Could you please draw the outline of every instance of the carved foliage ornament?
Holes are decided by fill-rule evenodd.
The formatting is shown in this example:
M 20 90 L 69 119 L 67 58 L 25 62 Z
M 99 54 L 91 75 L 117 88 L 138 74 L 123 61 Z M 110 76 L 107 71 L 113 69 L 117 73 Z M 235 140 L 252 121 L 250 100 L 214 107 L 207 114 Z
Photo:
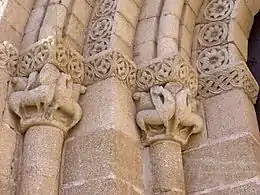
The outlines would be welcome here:
M 244 90 L 245 92 L 249 97 L 254 104 L 256 101 L 259 89 L 258 85 L 255 80 L 247 66 L 244 62 L 239 63 L 241 64 L 236 65 L 233 67 L 220 72 L 215 73 L 215 74 L 199 78 L 199 86 L 198 93 L 200 98 L 208 98 L 226 91 L 230 90 L 234 88 L 240 88 Z
M 204 10 L 204 15 L 207 20 L 211 21 L 215 21 L 222 20 L 226 18 L 231 15 L 232 9 L 233 11 L 234 4 L 233 0 L 211 0 L 206 7 L 205 12 Z
M 50 63 L 55 65 L 58 69 L 70 75 L 75 83 L 82 83 L 84 76 L 84 64 L 82 56 L 72 49 L 61 39 L 57 38 L 50 37 L 32 45 L 30 48 L 29 48 L 20 54 L 19 63 L 16 71 L 14 75 L 17 76 L 28 76 L 31 72 L 40 70 L 46 63 Z
M 148 91 L 152 86 L 157 85 L 161 85 L 165 84 L 169 82 L 180 82 L 185 86 L 189 88 L 194 96 L 198 93 L 197 92 L 198 79 L 196 71 L 179 56 L 174 56 L 176 57 L 171 57 L 163 59 L 158 58 L 151 61 L 147 64 L 143 65 L 144 67 L 140 69 L 137 70 L 137 90 L 142 91 Z
M 19 56 L 18 50 L 12 45 L 9 43 L 5 41 L 0 43 L 0 67 L 1 69 L 5 69 L 10 75 L 15 74 L 17 67 Z
M 125 56 L 122 54 L 116 51 L 109 50 L 104 52 L 103 52 L 89 58 L 88 59 L 85 66 L 85 78 L 84 83 L 85 85 L 89 85 L 97 81 L 106 79 L 107 78 L 111 77 L 115 77 L 126 84 L 129 88 L 134 89 L 136 84 L 136 68 L 134 63 Z
M 218 46 L 214 47 L 211 47 L 206 49 L 202 51 L 201 52 L 198 57 L 197 64 L 198 71 L 202 74 L 212 74 L 216 72 L 224 69 L 227 68 L 229 61 L 228 48 L 225 46 Z
M 198 70 L 202 75 L 206 75 L 213 74 L 218 71 L 228 68 L 229 58 L 227 46 L 227 41 L 229 28 L 228 25 L 230 21 L 230 16 L 233 10 L 234 6 L 234 0 L 207 0 L 206 3 L 203 14 L 204 18 L 206 19 L 205 24 L 200 24 L 201 27 L 198 34 L 198 41 L 199 43 L 196 49 L 201 50 L 196 63 Z
M 205 47 L 209 47 L 218 45 L 222 43 L 227 39 L 228 31 L 228 27 L 226 23 L 225 22 L 217 21 L 219 22 L 214 22 L 207 24 L 204 25 L 200 31 L 198 39 L 200 44 Z
M 96 5 L 93 16 L 92 20 L 91 20 L 88 34 L 87 39 L 87 55 L 90 56 L 97 54 L 103 51 L 108 49 L 113 29 L 113 25 L 114 17 L 116 10 L 117 4 L 116 0 L 97 0 Z

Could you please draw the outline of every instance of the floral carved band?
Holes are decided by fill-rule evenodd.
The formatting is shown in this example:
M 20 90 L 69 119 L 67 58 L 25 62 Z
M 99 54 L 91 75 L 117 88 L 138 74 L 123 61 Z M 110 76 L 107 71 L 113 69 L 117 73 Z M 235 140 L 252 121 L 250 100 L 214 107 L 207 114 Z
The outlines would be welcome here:
M 163 59 L 157 58 L 141 66 L 144 67 L 137 70 L 137 90 L 140 91 L 147 91 L 152 87 L 156 85 L 163 85 L 170 82 L 179 82 L 191 90 L 193 96 L 196 96 L 197 92 L 198 80 L 197 71 L 184 61 L 179 55 Z

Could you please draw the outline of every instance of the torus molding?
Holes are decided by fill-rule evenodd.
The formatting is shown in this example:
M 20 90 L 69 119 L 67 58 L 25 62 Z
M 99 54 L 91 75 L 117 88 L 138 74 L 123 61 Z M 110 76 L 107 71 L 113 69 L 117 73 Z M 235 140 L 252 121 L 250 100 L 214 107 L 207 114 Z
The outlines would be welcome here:
M 199 85 L 198 94 L 199 98 L 207 98 L 223 93 L 223 92 L 231 90 L 235 88 L 239 88 L 244 90 L 254 104 L 256 101 L 259 90 L 259 87 L 253 76 L 248 68 L 246 63 L 244 62 L 239 63 L 239 64 L 227 69 L 208 76 L 202 77 L 199 78 Z
M 208 98 L 222 93 L 223 92 L 237 88 L 243 89 L 254 104 L 256 101 L 259 88 L 255 80 L 245 62 L 240 62 L 243 58 L 241 55 L 243 50 L 237 44 L 233 36 L 230 35 L 237 21 L 232 18 L 236 15 L 235 2 L 234 0 L 206 0 L 204 2 L 195 27 L 195 35 L 193 49 L 194 58 L 193 64 L 196 66 L 199 73 L 199 85 L 198 94 L 199 98 Z M 239 53 L 237 57 L 235 53 Z

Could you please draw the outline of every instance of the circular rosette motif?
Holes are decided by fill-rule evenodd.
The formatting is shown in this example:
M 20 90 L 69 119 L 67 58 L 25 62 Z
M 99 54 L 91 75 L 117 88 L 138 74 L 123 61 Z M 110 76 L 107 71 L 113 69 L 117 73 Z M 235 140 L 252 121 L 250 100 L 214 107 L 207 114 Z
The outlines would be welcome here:
M 28 74 L 36 70 L 35 66 L 36 68 L 35 62 L 36 64 L 34 57 L 35 59 L 34 52 L 32 51 L 27 52 L 22 56 L 21 56 L 19 61 L 20 61 L 18 65 L 17 76 L 25 76 L 30 75 Z
M 68 74 L 70 74 L 73 80 L 77 83 L 81 83 L 83 81 L 84 75 L 84 67 L 83 60 L 82 60 L 78 57 L 75 55 L 74 54 L 71 58 L 69 64 L 68 62 L 67 70 Z
M 103 38 L 100 40 L 96 40 L 95 42 L 91 42 L 91 41 L 88 43 L 89 47 L 88 46 L 88 51 L 87 51 L 89 56 L 91 56 L 99 53 L 108 49 L 109 39 L 107 38 Z
M 68 63 L 69 63 L 70 59 L 70 52 L 68 48 L 61 42 L 57 41 L 55 46 L 56 46 L 55 50 L 54 51 L 54 60 L 53 58 L 54 62 L 52 63 L 56 64 L 59 69 L 65 72 L 66 72 L 66 68 Z
M 207 20 L 214 21 L 222 20 L 228 17 L 231 13 L 234 5 L 233 0 L 212 0 L 207 6 L 204 12 L 204 15 Z
M 49 59 L 50 55 L 49 45 L 46 42 L 45 44 L 41 44 L 35 48 L 34 53 L 35 57 L 36 69 L 41 68 L 45 64 L 48 59 Z
M 227 48 L 223 47 L 211 47 L 213 48 L 204 49 L 206 50 L 202 51 L 198 57 L 198 61 L 197 66 L 200 73 L 210 74 L 215 73 L 215 72 L 220 70 L 226 66 L 227 66 L 229 58 L 228 57 L 228 53 Z
M 130 88 L 134 88 L 136 85 L 136 70 L 134 67 L 131 71 L 130 69 L 130 72 L 126 80 L 127 87 L 128 85 Z
M 197 95 L 198 87 L 198 77 L 196 73 L 195 72 L 191 72 L 189 77 L 187 81 L 187 86 L 191 91 L 192 95 L 195 96 Z
M 125 80 L 127 77 L 129 73 L 130 67 L 129 61 L 128 63 L 123 57 L 119 57 L 119 55 L 117 59 L 115 59 L 115 64 L 116 68 L 115 69 L 115 73 L 116 77 L 120 80 Z
M 226 23 L 222 22 L 214 22 L 207 24 L 201 29 L 198 39 L 200 44 L 207 47 L 215 46 L 222 43 L 226 40 L 228 28 Z
M 98 17 L 102 17 L 107 16 L 113 14 L 116 10 L 116 1 L 114 0 L 101 0 L 99 3 L 98 8 L 95 14 L 97 18 Z
M 90 39 L 95 41 L 96 40 L 102 38 L 106 38 L 111 35 L 112 27 L 112 19 L 109 17 L 105 17 L 101 18 L 97 18 L 99 19 L 93 21 L 90 28 L 91 30 L 89 35 Z
M 92 64 L 88 63 L 85 67 L 85 79 L 87 82 L 88 83 L 93 83 L 95 80 L 95 70 Z
M 179 78 L 182 82 L 186 80 L 189 76 L 190 72 L 190 68 L 189 65 L 188 65 L 184 63 L 182 63 L 181 65 L 180 63 L 179 72 Z
M 155 75 L 156 79 L 160 82 L 164 82 L 169 80 L 173 72 L 172 67 L 173 61 L 171 60 L 165 60 L 161 63 L 157 63 L 155 66 Z
M 10 44 L 6 42 L 4 42 L 0 44 L 0 68 L 6 68 L 9 73 L 13 75 L 15 75 L 15 74 L 17 70 L 18 59 L 19 59 L 18 55 L 19 55 L 17 50 Z
M 100 59 L 95 59 L 95 61 L 91 63 L 95 64 L 94 65 L 95 71 L 96 76 L 100 79 L 104 79 L 109 77 L 110 76 L 112 72 L 113 60 L 111 57 L 112 56 L 107 55 L 109 56 L 105 56 Z
M 153 86 L 155 78 L 154 77 L 153 71 L 148 68 L 143 68 L 145 69 L 141 69 L 137 71 L 137 84 L 138 88 L 142 89 L 140 90 L 145 90 Z

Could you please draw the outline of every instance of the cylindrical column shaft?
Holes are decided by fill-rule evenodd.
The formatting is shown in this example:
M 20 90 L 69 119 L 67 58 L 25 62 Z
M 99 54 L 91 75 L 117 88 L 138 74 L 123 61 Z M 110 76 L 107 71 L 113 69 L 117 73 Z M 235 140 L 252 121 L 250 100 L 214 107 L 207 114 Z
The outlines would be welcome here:
M 185 194 L 185 190 L 184 173 L 182 159 L 181 147 L 179 143 L 172 141 L 168 141 L 164 140 L 162 141 L 158 141 L 154 143 L 150 146 L 150 150 L 152 179 L 151 188 L 152 186 L 152 193 L 158 195 L 180 195 Z
M 62 130 L 55 127 L 49 126 L 33 126 L 28 129 L 25 135 L 24 142 L 23 164 L 23 168 L 21 182 L 21 195 L 58 195 L 59 185 L 59 177 L 61 157 L 63 143 L 64 137 Z

